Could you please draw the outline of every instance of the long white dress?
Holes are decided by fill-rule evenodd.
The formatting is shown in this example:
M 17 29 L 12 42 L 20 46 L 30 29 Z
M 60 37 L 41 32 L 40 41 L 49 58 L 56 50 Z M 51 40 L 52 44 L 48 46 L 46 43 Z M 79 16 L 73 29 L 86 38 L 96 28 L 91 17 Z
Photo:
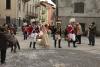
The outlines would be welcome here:
M 42 31 L 43 31 L 43 35 L 41 43 L 45 48 L 49 48 L 50 46 L 50 42 L 47 31 L 45 27 L 44 27 Z

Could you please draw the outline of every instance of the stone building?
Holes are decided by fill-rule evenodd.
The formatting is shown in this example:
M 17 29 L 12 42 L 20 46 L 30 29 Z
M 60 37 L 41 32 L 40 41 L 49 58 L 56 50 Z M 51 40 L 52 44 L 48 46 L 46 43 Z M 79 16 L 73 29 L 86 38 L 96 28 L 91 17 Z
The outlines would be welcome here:
M 12 21 L 13 23 L 16 19 L 16 14 L 17 14 L 16 10 L 17 2 L 16 4 L 17 0 L 0 0 L 0 25 L 4 23 L 10 23 Z M 13 6 L 12 7 L 12 5 L 13 5 Z
M 28 0 L 0 0 L 0 25 L 4 24 L 5 23 L 9 24 L 10 23 L 14 23 L 20 26 L 21 24 L 22 19 L 23 21 L 23 18 L 25 18 L 27 6 L 26 8 L 26 4 L 25 6 L 26 2 L 30 1 Z
M 36 10 L 35 12 L 35 5 L 39 2 L 41 1 L 39 0 L 0 0 L 0 25 L 4 24 L 5 23 L 14 23 L 18 25 L 19 26 L 21 26 L 23 24 L 23 20 L 27 18 L 27 16 L 33 15 L 36 11 L 37 12 Z
M 70 18 L 74 17 L 76 20 L 76 21 L 81 23 L 83 31 L 84 33 L 86 31 L 88 26 L 91 22 L 95 22 L 97 27 L 97 35 L 100 35 L 100 28 L 99 30 L 100 26 L 99 28 L 100 24 L 100 0 L 58 0 L 58 15 L 62 21 L 63 30 L 65 28 L 67 23 L 68 23 Z

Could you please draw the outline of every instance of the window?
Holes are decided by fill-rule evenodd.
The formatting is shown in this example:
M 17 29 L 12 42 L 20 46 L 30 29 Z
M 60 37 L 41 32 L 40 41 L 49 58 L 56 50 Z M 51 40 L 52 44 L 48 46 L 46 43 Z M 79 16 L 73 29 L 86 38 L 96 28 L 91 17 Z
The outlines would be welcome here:
M 81 3 L 74 3 L 74 13 L 84 13 L 84 3 L 80 2 Z
M 21 0 L 18 0 L 18 9 L 20 12 L 21 8 Z
M 6 0 L 6 9 L 11 9 L 11 0 Z
M 6 16 L 6 22 L 7 24 L 10 23 L 10 16 Z

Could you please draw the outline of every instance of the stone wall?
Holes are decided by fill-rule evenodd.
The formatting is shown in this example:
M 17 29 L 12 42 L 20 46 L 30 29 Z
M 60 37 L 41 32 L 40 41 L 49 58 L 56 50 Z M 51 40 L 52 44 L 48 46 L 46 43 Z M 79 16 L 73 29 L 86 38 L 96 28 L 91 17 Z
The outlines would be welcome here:
M 62 22 L 62 29 L 65 29 L 66 25 L 69 21 L 70 18 L 75 17 L 77 21 L 81 23 L 81 24 L 85 26 L 85 29 L 82 29 L 86 31 L 88 26 L 88 24 L 89 24 L 94 21 L 96 23 L 97 29 L 97 35 L 100 35 L 100 28 L 99 30 L 100 26 L 99 28 L 100 24 L 100 0 L 58 0 L 58 14 L 61 18 Z M 79 3 L 80 2 L 84 3 L 84 13 L 74 13 L 74 3 Z

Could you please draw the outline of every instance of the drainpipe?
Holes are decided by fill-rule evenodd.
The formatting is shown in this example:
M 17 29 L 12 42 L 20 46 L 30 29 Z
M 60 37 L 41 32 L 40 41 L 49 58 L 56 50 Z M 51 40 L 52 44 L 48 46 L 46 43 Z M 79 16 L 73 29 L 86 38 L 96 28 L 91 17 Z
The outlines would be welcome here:
M 58 20 L 58 0 L 56 0 L 56 20 Z

